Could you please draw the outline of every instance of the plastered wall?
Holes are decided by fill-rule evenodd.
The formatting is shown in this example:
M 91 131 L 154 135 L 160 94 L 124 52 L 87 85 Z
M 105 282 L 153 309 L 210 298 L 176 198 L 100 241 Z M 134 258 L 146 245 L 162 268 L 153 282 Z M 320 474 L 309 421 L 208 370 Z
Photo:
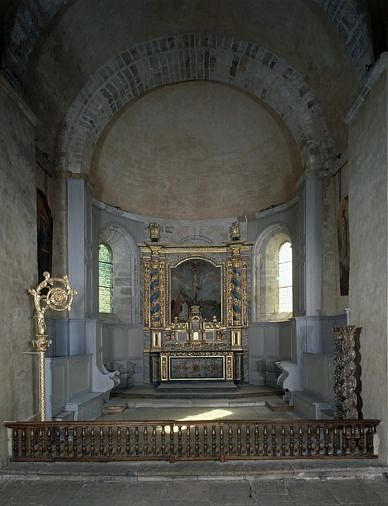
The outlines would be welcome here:
M 387 462 L 388 454 L 387 425 L 388 421 L 387 404 L 387 242 L 387 128 L 388 122 L 387 107 L 388 103 L 387 76 L 385 72 L 370 93 L 357 117 L 350 127 L 349 138 L 350 182 L 349 202 L 351 263 L 350 268 L 350 307 L 351 323 L 362 327 L 360 351 L 361 355 L 363 412 L 364 418 L 379 418 L 383 422 L 378 431 L 381 441 L 380 457 Z
M 28 343 L 31 336 L 31 319 L 32 305 L 26 289 L 34 285 L 37 267 L 36 252 L 36 201 L 34 155 L 34 128 L 17 104 L 14 94 L 0 76 L 0 256 L 0 313 L 3 317 L 0 332 L 1 351 L 0 356 L 0 465 L 4 465 L 7 459 L 7 449 L 6 432 L 1 423 L 6 420 L 27 419 L 34 414 L 34 402 L 33 357 L 22 353 L 28 350 Z

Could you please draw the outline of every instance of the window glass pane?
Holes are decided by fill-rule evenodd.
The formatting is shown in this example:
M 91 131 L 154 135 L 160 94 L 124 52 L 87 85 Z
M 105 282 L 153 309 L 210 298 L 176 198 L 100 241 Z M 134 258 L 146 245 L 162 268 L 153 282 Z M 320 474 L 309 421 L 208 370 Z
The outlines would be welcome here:
M 292 261 L 292 250 L 291 243 L 289 242 L 284 242 L 279 249 L 279 264 L 284 262 L 288 262 Z
M 105 245 L 104 244 L 100 244 L 99 247 L 99 261 L 112 262 L 111 255 L 112 257 L 110 249 Z
M 278 311 L 280 313 L 292 313 L 293 308 L 292 305 L 292 249 L 291 244 L 288 240 L 280 246 L 278 254 L 278 302 L 279 306 Z
M 288 262 L 283 264 L 279 264 L 279 287 L 287 286 L 291 286 L 292 284 L 292 262 Z
M 111 311 L 111 288 L 99 287 L 99 312 L 110 313 Z
M 100 243 L 99 248 L 99 312 L 110 313 L 112 312 L 113 274 L 113 270 L 112 253 L 110 248 L 106 245 Z
M 291 313 L 292 311 L 292 288 L 291 286 L 283 288 L 279 288 L 279 313 Z

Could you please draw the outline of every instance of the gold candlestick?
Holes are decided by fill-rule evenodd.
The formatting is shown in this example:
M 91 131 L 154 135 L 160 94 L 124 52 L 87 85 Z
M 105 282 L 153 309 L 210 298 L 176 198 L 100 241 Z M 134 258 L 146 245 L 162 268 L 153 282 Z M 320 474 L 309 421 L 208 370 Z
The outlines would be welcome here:
M 34 289 L 29 289 L 28 293 L 33 296 L 35 308 L 34 315 L 37 330 L 36 337 L 31 340 L 32 347 L 39 353 L 39 399 L 40 421 L 46 421 L 46 392 L 45 369 L 45 354 L 47 350 L 52 344 L 52 340 L 48 339 L 47 328 L 45 318 L 46 312 L 50 309 L 57 311 L 63 311 L 70 310 L 74 297 L 78 293 L 71 285 L 67 275 L 60 278 L 52 278 L 49 272 L 43 272 L 44 280 Z

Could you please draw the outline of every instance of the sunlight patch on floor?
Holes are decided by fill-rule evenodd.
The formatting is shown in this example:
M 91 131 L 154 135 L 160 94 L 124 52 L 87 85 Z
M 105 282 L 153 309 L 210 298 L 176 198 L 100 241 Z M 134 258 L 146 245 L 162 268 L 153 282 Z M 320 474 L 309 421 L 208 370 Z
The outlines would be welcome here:
M 222 409 L 213 409 L 200 413 L 196 415 L 189 415 L 183 418 L 178 419 L 181 421 L 193 421 L 210 420 L 214 420 L 226 417 L 227 416 L 233 414 L 233 412 L 228 410 Z

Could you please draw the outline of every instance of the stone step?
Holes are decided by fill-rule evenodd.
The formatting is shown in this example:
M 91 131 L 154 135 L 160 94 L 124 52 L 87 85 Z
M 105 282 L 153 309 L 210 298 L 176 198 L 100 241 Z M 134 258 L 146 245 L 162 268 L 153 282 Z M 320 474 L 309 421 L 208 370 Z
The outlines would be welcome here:
M 281 399 L 280 398 L 278 399 L 274 399 L 266 400 L 265 403 L 266 407 L 268 407 L 271 411 L 276 412 L 285 412 L 292 411 L 294 408 L 287 403 Z
M 173 464 L 165 462 L 104 462 L 96 463 L 86 462 L 10 463 L 8 467 L 0 470 L 0 481 L 11 480 L 37 480 L 56 481 L 61 480 L 90 482 L 105 481 L 113 481 L 158 482 L 184 480 L 190 481 L 197 480 L 216 481 L 239 480 L 268 480 L 291 479 L 325 480 L 356 479 L 384 479 L 388 470 L 388 466 L 371 459 L 357 460 L 318 460 L 311 459 L 307 460 L 256 461 L 216 462 L 177 462 Z
M 232 388 L 228 387 L 217 387 L 213 385 L 213 388 L 199 388 L 195 385 L 184 386 L 184 387 L 172 385 L 167 388 L 154 388 L 150 387 L 146 388 L 136 387 L 129 389 L 117 391 L 112 394 L 112 399 L 117 398 L 121 398 L 130 400 L 159 399 L 238 399 L 249 398 L 249 399 L 269 396 L 280 395 L 282 392 L 278 389 L 262 386 L 255 387 L 250 385 Z

